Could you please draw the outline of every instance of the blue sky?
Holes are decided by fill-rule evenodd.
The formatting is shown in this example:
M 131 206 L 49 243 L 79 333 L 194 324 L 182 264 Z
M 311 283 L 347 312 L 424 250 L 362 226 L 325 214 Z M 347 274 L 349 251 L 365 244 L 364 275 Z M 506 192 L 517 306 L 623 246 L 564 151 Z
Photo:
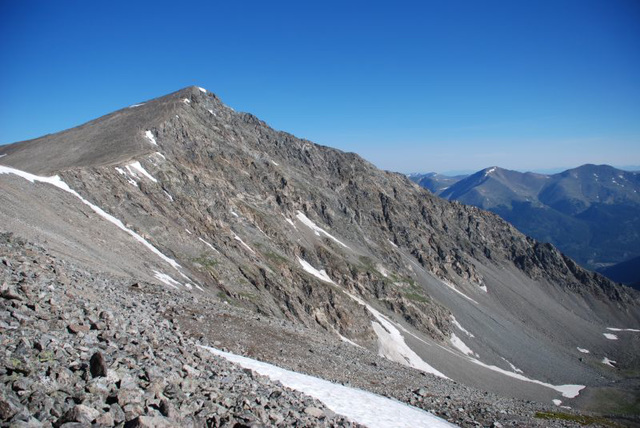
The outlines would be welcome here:
M 352 2 L 194 2 L 46 1 L 8 0 L 0 2 L 0 144 L 23 140 L 72 127 L 119 108 L 194 84 L 208 88 L 234 109 L 251 112 L 275 127 L 325 145 L 358 153 L 380 167 L 401 172 L 476 170 L 493 165 L 522 170 L 537 170 L 593 163 L 640 166 L 640 4 L 637 0 Z

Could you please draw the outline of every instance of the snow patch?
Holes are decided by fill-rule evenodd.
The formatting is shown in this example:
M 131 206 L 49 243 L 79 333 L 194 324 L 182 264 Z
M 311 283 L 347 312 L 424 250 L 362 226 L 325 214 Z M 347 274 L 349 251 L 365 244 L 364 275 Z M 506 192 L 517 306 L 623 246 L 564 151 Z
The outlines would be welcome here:
M 169 198 L 169 200 L 173 202 L 174 200 L 173 198 L 167 191 L 163 190 L 164 194 Z
M 362 348 L 361 346 L 356 343 L 345 337 L 339 333 L 337 333 L 341 340 L 342 341 L 350 344 L 357 347 Z
M 271 161 L 275 166 L 279 166 L 280 165 L 276 162 L 272 160 Z
M 372 326 L 378 338 L 379 355 L 393 361 L 448 379 L 449 378 L 437 370 L 420 358 L 406 343 L 403 336 L 395 325 L 379 312 L 363 300 L 350 293 L 345 290 L 341 290 L 348 296 L 360 304 L 366 307 L 378 322 L 372 320 Z M 298 261 L 305 271 L 310 274 L 321 280 L 332 284 L 337 285 L 328 275 L 325 270 L 318 270 L 306 261 L 298 257 Z
M 624 328 L 615 328 L 607 327 L 607 330 L 611 331 L 620 332 L 640 332 L 640 330 L 638 329 Z
M 472 338 L 475 337 L 474 335 L 462 327 L 461 325 L 456 319 L 453 315 L 451 315 L 452 323 L 457 328 L 468 336 Z
M 457 289 L 454 285 L 445 280 L 441 279 L 439 280 L 446 285 L 448 287 L 455 292 L 459 294 L 470 301 L 476 304 L 478 304 L 479 303 L 462 292 Z
M 604 357 L 602 361 L 601 360 L 602 364 L 603 364 L 607 365 L 611 367 L 616 367 L 613 365 L 617 362 L 609 359 L 610 358 Z
M 472 355 L 478 357 L 480 357 L 476 353 L 469 348 L 464 342 L 455 335 L 456 334 L 452 332 L 450 340 L 452 345 L 466 355 Z
M 138 103 L 140 104 L 135 104 L 128 107 L 129 108 L 133 108 L 141 106 L 145 104 L 146 103 Z
M 312 265 L 302 258 L 298 257 L 298 261 L 304 270 L 308 273 L 323 281 L 333 284 L 335 284 L 328 275 L 325 270 L 319 270 L 315 269 Z
M 180 283 L 168 275 L 154 270 L 154 274 L 155 278 L 168 285 L 178 290 L 178 286 L 181 285 Z
M 388 278 L 388 272 L 381 264 L 377 264 L 376 266 L 376 270 L 377 270 L 386 278 Z
M 36 181 L 50 184 L 75 196 L 88 206 L 95 212 L 102 217 L 130 235 L 136 240 L 141 243 L 164 261 L 171 265 L 175 269 L 179 271 L 180 265 L 174 260 L 165 255 L 141 236 L 132 230 L 127 228 L 119 219 L 107 213 L 99 207 L 93 204 L 84 198 L 74 190 L 69 187 L 59 176 L 45 177 L 37 176 L 23 171 L 8 167 L 0 166 L 0 174 L 15 174 L 27 180 L 32 183 Z
M 523 374 L 523 371 L 519 369 L 509 361 L 503 357 L 500 358 L 503 360 L 509 365 L 513 372 L 514 372 L 518 373 Z
M 562 401 L 558 399 L 553 399 L 552 401 L 554 405 L 559 406 L 562 404 Z
M 610 340 L 618 340 L 618 339 L 617 335 L 608 333 L 603 333 L 604 337 Z
M 577 349 L 579 352 L 587 354 L 591 352 L 590 351 L 586 349 L 578 347 L 577 348 Z
M 239 215 L 232 210 L 230 212 L 234 217 L 239 218 Z
M 166 160 L 166 158 L 163 154 L 159 152 L 155 152 L 155 156 L 156 155 L 160 157 L 164 160 Z
M 455 426 L 423 410 L 365 391 L 332 383 L 325 380 L 283 369 L 273 365 L 222 351 L 208 347 L 201 347 L 211 352 L 243 367 L 269 377 L 272 381 L 278 381 L 286 387 L 302 392 L 321 401 L 332 411 L 360 424 L 373 428 L 396 427 L 405 427 L 410 428 L 418 426 L 437 428 Z
M 573 398 L 577 396 L 581 390 L 586 387 L 583 385 L 554 385 L 537 380 L 528 378 L 521 374 L 508 371 L 492 365 L 486 364 L 476 359 L 470 358 L 473 363 L 505 375 L 516 379 L 540 385 L 557 391 L 567 398 Z
M 487 285 L 479 285 L 479 288 L 482 290 L 486 293 L 488 292 L 488 290 L 486 286 Z
M 198 238 L 199 240 L 210 248 L 217 253 L 219 253 L 219 251 L 211 244 L 201 238 Z
M 207 111 L 214 116 L 216 116 L 216 115 L 213 110 L 209 109 Z
M 198 87 L 199 90 L 204 93 L 207 93 L 207 90 L 201 87 Z
M 297 228 L 294 222 L 290 219 L 286 217 L 285 218 L 286 222 L 290 224 L 293 228 L 297 230 Z
M 145 170 L 142 166 L 139 161 L 137 161 L 127 165 L 126 167 L 131 174 L 136 175 L 136 173 L 130 170 L 132 168 L 155 183 L 159 181 L 155 178 Z
M 156 140 L 153 134 L 150 130 L 148 130 L 145 132 L 145 136 L 152 144 L 157 146 L 158 145 Z
M 128 175 L 124 170 L 118 167 L 115 167 L 115 170 L 126 178 L 128 182 L 132 185 L 136 187 L 138 187 L 138 183 L 130 177 Z
M 185 104 L 190 104 L 191 102 L 189 99 L 185 98 L 182 100 Z
M 306 217 L 306 215 L 300 211 L 297 211 L 296 217 L 304 224 L 311 229 L 312 229 L 317 236 L 324 235 L 328 238 L 332 240 L 346 248 L 350 248 L 349 247 L 323 229 L 316 225 L 313 221 Z
M 191 232 L 187 229 L 185 227 L 185 231 L 190 235 L 193 233 Z
M 241 243 L 242 245 L 252 253 L 255 254 L 255 251 L 242 240 L 239 236 L 234 233 L 234 239 Z
M 399 248 L 398 247 L 395 243 L 390 240 L 387 241 L 395 248 Z

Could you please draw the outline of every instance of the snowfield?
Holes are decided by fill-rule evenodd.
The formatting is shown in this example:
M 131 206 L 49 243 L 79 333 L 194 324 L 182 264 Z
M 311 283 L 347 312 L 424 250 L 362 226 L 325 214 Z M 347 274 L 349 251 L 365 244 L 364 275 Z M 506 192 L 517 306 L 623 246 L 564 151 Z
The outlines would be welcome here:
M 273 365 L 212 348 L 203 346 L 203 348 L 234 363 L 268 377 L 274 381 L 278 381 L 285 386 L 306 394 L 323 402 L 327 408 L 355 422 L 374 428 L 404 427 L 408 428 L 421 427 L 431 427 L 436 428 L 457 426 L 420 409 L 365 391 L 332 383 L 322 379 L 283 369 Z

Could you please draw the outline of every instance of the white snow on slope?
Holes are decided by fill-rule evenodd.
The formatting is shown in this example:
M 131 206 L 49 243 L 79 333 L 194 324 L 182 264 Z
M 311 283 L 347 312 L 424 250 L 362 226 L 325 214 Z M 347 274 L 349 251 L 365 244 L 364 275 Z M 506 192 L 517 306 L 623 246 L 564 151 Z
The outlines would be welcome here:
M 128 182 L 132 185 L 136 187 L 138 187 L 138 183 L 130 177 L 128 175 L 124 170 L 118 167 L 115 167 L 115 170 L 126 178 Z
M 586 387 L 583 385 L 554 385 L 526 377 L 521 374 L 508 371 L 492 365 L 486 364 L 476 359 L 470 358 L 470 360 L 474 363 L 489 369 L 503 374 L 510 377 L 524 381 L 534 383 L 560 392 L 564 397 L 573 398 L 577 396 L 581 390 Z
M 190 104 L 191 102 L 189 99 L 185 98 L 184 97 L 183 102 L 186 104 Z
M 163 154 L 159 152 L 155 152 L 155 156 L 156 155 L 160 157 L 164 160 L 166 160 L 166 158 Z
M 230 212 L 234 217 L 239 218 L 239 215 L 232 210 Z
M 6 154 L 2 154 L 1 156 L 0 154 L 0 158 L 4 157 L 5 155 L 6 157 Z
M 272 380 L 281 382 L 284 386 L 302 392 L 323 402 L 329 409 L 351 420 L 371 428 L 404 427 L 410 428 L 417 427 L 430 427 L 435 428 L 455 426 L 423 410 L 365 391 L 332 383 L 325 380 L 283 369 L 273 365 L 218 350 L 210 347 L 201 347 L 213 353 L 241 366 L 268 377 Z
M 185 230 L 190 236 L 192 233 L 192 232 L 185 228 Z
M 133 108 L 141 106 L 145 104 L 146 103 L 138 103 L 140 104 L 135 104 L 128 107 L 129 108 Z
M 503 357 L 500 358 L 503 360 L 511 367 L 512 371 L 518 373 L 523 374 L 523 371 L 519 369 L 509 361 Z
M 276 162 L 272 160 L 271 161 L 275 166 L 279 166 L 280 165 Z
M 154 270 L 154 275 L 157 279 L 166 284 L 176 289 L 177 289 L 179 285 L 182 285 L 180 283 L 168 275 Z
M 201 87 L 198 87 L 199 90 L 204 93 L 207 93 L 207 90 Z
M 219 251 L 211 244 L 201 238 L 198 238 L 199 240 L 209 247 L 214 251 L 217 253 L 219 253 Z
M 586 349 L 578 347 L 577 346 L 577 350 L 582 353 L 586 353 L 584 354 L 590 353 L 590 351 Z
M 366 307 L 378 322 L 372 320 L 372 327 L 378 337 L 379 355 L 388 359 L 440 377 L 449 378 L 428 364 L 407 345 L 402 335 L 396 326 L 382 314 L 368 304 L 363 300 L 350 293 L 345 290 L 341 290 L 348 296 L 360 304 Z M 318 270 L 306 261 L 298 257 L 299 262 L 305 271 L 323 281 L 336 285 L 327 274 L 325 270 Z
M 174 260 L 165 255 L 141 236 L 132 230 L 125 227 L 121 221 L 85 199 L 79 194 L 68 186 L 65 182 L 61 180 L 59 176 L 47 177 L 36 176 L 27 172 L 4 166 L 0 166 L 0 174 L 15 174 L 27 180 L 32 183 L 36 181 L 50 184 L 75 196 L 88 206 L 95 212 L 102 217 L 130 235 L 139 242 L 141 243 L 164 261 L 171 265 L 175 269 L 179 271 L 180 265 Z
M 451 336 L 450 340 L 452 345 L 463 353 L 467 355 L 474 355 L 472 356 L 480 357 L 472 350 L 460 339 L 454 334 L 456 333 L 452 333 Z
M 607 365 L 611 367 L 616 367 L 613 365 L 617 362 L 609 359 L 610 358 L 604 357 L 602 361 L 601 360 L 602 364 L 603 364 Z
M 616 328 L 607 327 L 607 330 L 618 332 L 640 332 L 640 330 L 639 329 L 635 329 L 627 328 L 626 329 Z
M 308 273 L 323 281 L 330 283 L 335 284 L 328 275 L 325 270 L 318 270 L 314 268 L 311 264 L 304 260 L 298 257 L 298 261 L 304 270 Z
M 612 340 L 618 340 L 618 339 L 617 335 L 608 333 L 603 333 L 603 334 L 607 339 Z
M 560 406 L 562 403 L 562 401 L 558 399 L 553 399 L 552 401 L 556 406 Z
M 456 319 L 453 315 L 451 315 L 452 323 L 457 328 L 468 336 L 472 338 L 475 337 L 474 335 L 461 326 L 461 325 Z
M 478 304 L 479 303 L 462 292 L 457 289 L 454 285 L 445 280 L 441 279 L 439 280 L 452 290 L 470 301 L 476 304 Z
M 153 134 L 150 130 L 148 130 L 145 132 L 145 136 L 152 144 L 157 146 L 158 145 L 156 140 Z
M 296 217 L 304 224 L 314 231 L 317 236 L 321 236 L 321 234 L 346 248 L 350 248 L 349 247 L 323 229 L 318 226 L 303 213 L 301 211 L 297 211 Z
M 241 243 L 242 245 L 252 253 L 255 254 L 255 251 L 242 240 L 239 236 L 234 233 L 234 239 Z
M 131 163 L 126 166 L 127 170 L 133 175 L 137 175 L 136 173 L 131 170 L 132 169 L 133 169 L 149 179 L 155 183 L 157 183 L 158 180 L 155 178 L 145 170 L 142 166 L 139 161 L 138 161 Z

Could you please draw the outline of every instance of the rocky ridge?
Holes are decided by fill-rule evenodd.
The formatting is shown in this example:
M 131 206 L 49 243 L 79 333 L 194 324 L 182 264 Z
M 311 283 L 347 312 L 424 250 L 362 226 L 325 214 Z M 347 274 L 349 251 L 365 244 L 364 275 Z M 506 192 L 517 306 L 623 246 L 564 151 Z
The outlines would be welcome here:
M 214 312 L 219 318 L 237 318 L 242 323 L 255 318 L 239 309 L 205 299 L 194 301 L 175 291 L 158 289 L 154 285 L 87 271 L 57 258 L 44 250 L 9 234 L 1 234 L 0 241 L 2 294 L 0 298 L 3 353 L 0 359 L 0 418 L 4 427 L 70 427 L 90 426 L 161 427 L 170 426 L 358 426 L 333 413 L 320 402 L 284 387 L 248 370 L 244 370 L 199 348 L 198 344 L 221 346 L 219 339 L 238 352 L 255 341 L 241 339 L 242 332 L 255 331 L 238 327 L 212 334 L 206 322 Z M 279 337 L 306 336 L 306 340 L 283 340 L 286 358 L 280 357 L 280 365 L 301 371 L 307 371 L 386 395 L 435 413 L 461 426 L 574 426 L 535 419 L 535 412 L 549 410 L 547 406 L 502 398 L 426 375 L 416 378 L 412 371 L 351 345 L 339 345 L 345 368 L 355 353 L 368 369 L 356 368 L 355 373 L 326 365 L 326 356 L 336 353 L 336 344 L 314 331 L 272 319 L 265 330 L 277 332 Z M 307 355 L 300 355 L 295 343 L 300 344 Z M 238 325 L 226 319 L 225 326 Z

